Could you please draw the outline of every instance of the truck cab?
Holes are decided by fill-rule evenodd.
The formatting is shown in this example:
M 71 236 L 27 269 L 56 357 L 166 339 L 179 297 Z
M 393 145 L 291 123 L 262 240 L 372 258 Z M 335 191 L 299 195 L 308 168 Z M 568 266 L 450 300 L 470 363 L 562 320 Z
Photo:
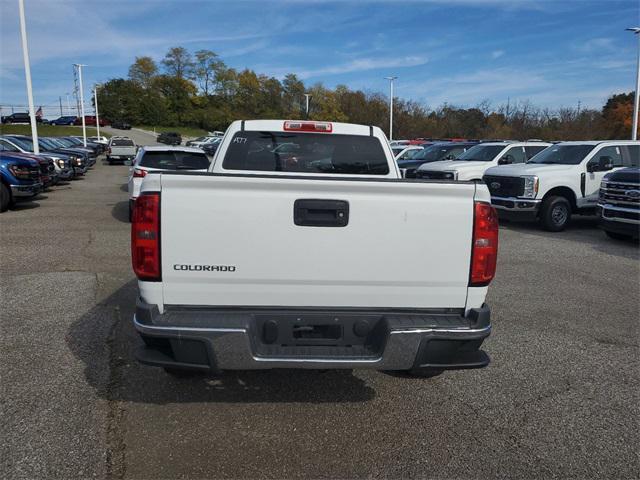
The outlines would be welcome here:
M 525 164 L 511 165 L 488 169 L 483 177 L 491 193 L 492 203 L 504 217 L 536 219 L 546 231 L 560 231 L 566 228 L 573 214 L 592 215 L 596 213 L 600 186 L 604 176 L 609 172 L 626 167 L 640 166 L 640 141 L 615 141 L 586 141 L 558 143 L 540 153 Z

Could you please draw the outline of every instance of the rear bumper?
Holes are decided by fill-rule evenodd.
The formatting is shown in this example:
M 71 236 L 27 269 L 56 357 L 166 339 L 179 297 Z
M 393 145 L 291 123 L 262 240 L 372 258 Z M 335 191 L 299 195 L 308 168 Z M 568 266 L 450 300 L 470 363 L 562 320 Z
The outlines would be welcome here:
M 138 299 L 134 325 L 146 344 L 137 351 L 136 356 L 141 363 L 156 366 L 210 371 L 279 368 L 367 368 L 383 370 L 406 370 L 416 366 L 444 369 L 480 368 L 489 364 L 489 356 L 479 348 L 491 331 L 490 311 L 487 306 L 471 310 L 466 317 L 459 313 L 403 311 L 339 310 L 307 310 L 172 308 L 159 315 L 157 308 Z M 275 327 L 275 338 L 287 337 L 292 328 L 307 328 L 318 323 L 337 325 L 342 332 L 340 340 L 335 341 L 324 339 L 290 340 L 293 344 L 281 340 L 264 343 Z M 369 331 L 360 340 L 353 333 L 363 321 L 368 322 Z

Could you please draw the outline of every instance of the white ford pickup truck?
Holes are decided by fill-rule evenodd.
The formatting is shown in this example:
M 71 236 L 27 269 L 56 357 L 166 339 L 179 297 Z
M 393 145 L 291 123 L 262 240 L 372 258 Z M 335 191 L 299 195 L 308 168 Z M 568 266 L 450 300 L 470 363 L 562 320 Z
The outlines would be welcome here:
M 378 127 L 326 122 L 259 120 L 234 122 L 227 131 L 207 173 L 147 172 L 134 206 L 132 229 L 132 261 L 140 290 L 133 324 L 145 342 L 136 354 L 139 361 L 177 374 L 184 369 L 211 371 L 230 369 L 296 368 L 367 368 L 408 371 L 419 376 L 433 376 L 447 369 L 478 368 L 489 364 L 489 356 L 479 348 L 491 329 L 489 308 L 484 303 L 488 285 L 495 274 L 498 240 L 497 217 L 486 186 L 482 183 L 401 179 L 387 139 Z M 420 244 L 422 253 L 406 263 L 391 253 L 395 245 Z M 284 144 L 296 144 L 296 148 L 278 148 Z
M 492 203 L 505 218 L 537 219 L 542 227 L 549 231 L 562 231 L 568 225 L 573 214 L 595 215 L 601 182 L 607 173 L 624 167 L 638 167 L 640 162 L 640 142 L 636 141 L 610 140 L 611 141 L 580 141 L 559 143 L 542 151 L 526 163 L 494 167 L 487 170 L 483 178 L 491 193 Z

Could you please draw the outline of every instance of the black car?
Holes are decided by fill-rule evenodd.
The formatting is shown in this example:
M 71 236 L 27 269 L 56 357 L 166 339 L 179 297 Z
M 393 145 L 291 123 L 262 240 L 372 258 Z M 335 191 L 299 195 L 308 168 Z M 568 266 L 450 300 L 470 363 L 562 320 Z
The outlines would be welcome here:
M 115 121 L 111 123 L 111 127 L 117 129 L 126 130 L 130 130 L 132 127 L 129 123 L 122 121 Z
M 468 149 L 477 144 L 477 142 L 449 142 L 447 143 L 439 143 L 426 147 L 421 151 L 412 156 L 410 159 L 397 161 L 398 166 L 404 173 L 404 178 L 416 178 L 418 168 L 423 164 L 428 163 L 445 160 L 454 160 Z
M 5 124 L 14 123 L 30 123 L 30 118 L 29 113 L 12 113 L 11 115 L 5 116 L 2 117 L 2 123 L 7 123 Z
M 181 145 L 182 141 L 181 135 L 176 132 L 164 132 L 157 137 L 157 141 L 164 144 L 171 145 Z
M 211 142 L 203 145 L 201 148 L 205 153 L 206 155 L 210 156 L 210 157 L 214 155 L 217 150 L 217 149 L 221 142 Z
M 600 226 L 609 237 L 616 239 L 640 239 L 640 167 L 630 167 L 614 171 L 604 176 L 601 185 L 597 210 Z

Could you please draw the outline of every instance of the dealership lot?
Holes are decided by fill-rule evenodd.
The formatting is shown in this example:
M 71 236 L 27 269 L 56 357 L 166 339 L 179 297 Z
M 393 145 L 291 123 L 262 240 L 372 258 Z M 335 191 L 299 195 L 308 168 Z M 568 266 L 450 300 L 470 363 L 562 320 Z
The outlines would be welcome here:
M 98 163 L 91 175 L 68 186 L 62 185 L 42 195 L 47 200 L 22 204 L 0 218 L 0 281 L 2 301 L 2 419 L 5 433 L 1 441 L 2 477 L 105 476 L 124 478 L 190 477 L 471 477 L 639 477 L 640 466 L 636 448 L 639 442 L 638 335 L 640 256 L 637 244 L 612 241 L 597 229 L 593 218 L 577 218 L 566 232 L 551 234 L 534 225 L 507 223 L 501 229 L 498 274 L 488 293 L 495 330 L 485 345 L 494 362 L 484 370 L 452 372 L 427 380 L 371 371 L 259 371 L 226 373 L 219 377 L 172 378 L 160 370 L 136 364 L 131 353 L 139 343 L 131 324 L 137 287 L 130 267 L 126 183 L 127 167 Z M 399 260 L 408 262 L 421 251 L 398 245 Z M 126 133 L 139 144 L 151 143 L 154 138 L 134 130 Z

